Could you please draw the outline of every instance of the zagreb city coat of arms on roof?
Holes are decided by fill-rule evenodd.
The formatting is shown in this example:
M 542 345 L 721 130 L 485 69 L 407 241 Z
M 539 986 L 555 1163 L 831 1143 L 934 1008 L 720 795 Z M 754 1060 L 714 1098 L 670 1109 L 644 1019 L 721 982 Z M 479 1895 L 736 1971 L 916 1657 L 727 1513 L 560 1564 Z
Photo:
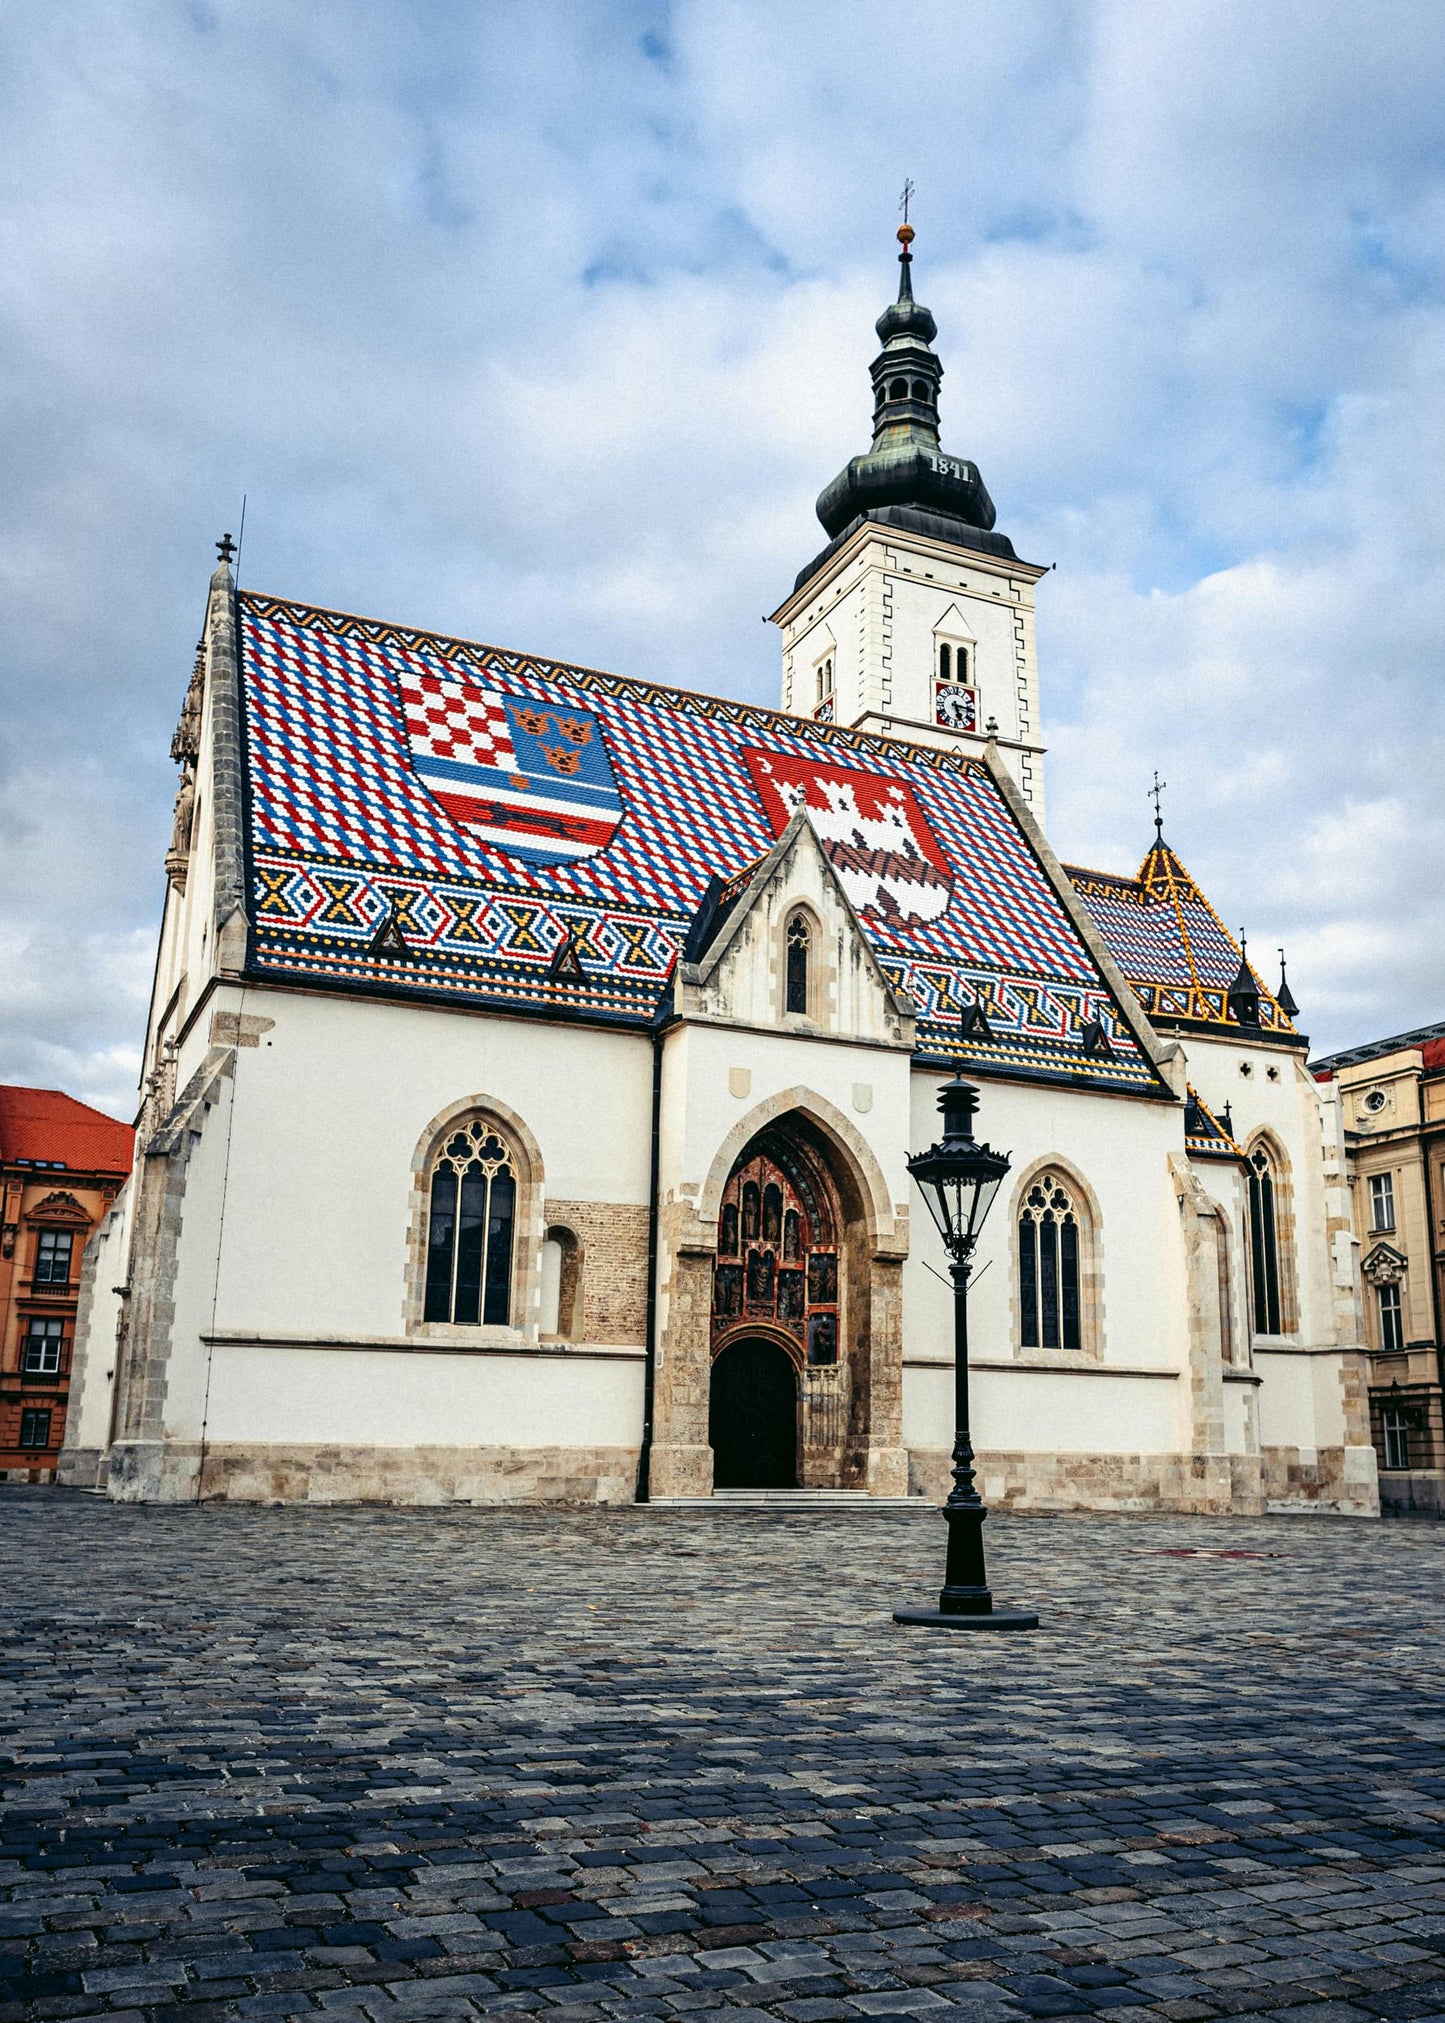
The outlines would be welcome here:
M 756 748 L 744 754 L 776 835 L 781 833 L 799 802 L 805 805 L 819 839 L 856 910 L 901 921 L 934 921 L 946 911 L 953 886 L 950 866 L 910 787 L 898 778 Z
M 412 765 L 424 785 L 451 818 L 483 840 L 536 864 L 578 861 L 596 855 L 611 839 L 624 812 L 595 714 L 569 702 L 562 706 L 505 695 L 449 668 L 409 664 L 400 675 Z

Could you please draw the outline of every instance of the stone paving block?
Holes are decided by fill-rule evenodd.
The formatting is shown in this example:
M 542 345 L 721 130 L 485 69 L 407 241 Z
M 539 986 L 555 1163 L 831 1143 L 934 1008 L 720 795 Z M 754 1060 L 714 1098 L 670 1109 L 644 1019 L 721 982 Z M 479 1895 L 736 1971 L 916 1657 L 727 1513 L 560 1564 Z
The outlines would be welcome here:
M 12 1802 L 0 1820 L 0 2023 L 71 2017 L 423 2023 L 476 2014 L 612 2023 L 712 2015 L 829 2023 L 876 2014 L 1006 2023 L 1115 2014 L 1121 2023 L 1209 2023 L 1232 2016 L 1389 2023 L 1445 2013 L 1445 1803 L 1440 1644 L 1420 1631 L 1445 1600 L 1438 1532 L 1317 1520 L 993 1519 L 995 1575 L 1045 1615 L 1040 1637 L 991 1648 L 897 1630 L 890 1609 L 938 1583 L 942 1531 L 933 1512 L 148 1509 L 22 1487 L 0 1491 L 0 1517 L 28 1569 L 0 1679 L 14 1712 Z M 1226 1540 L 1269 1561 L 1166 1557 L 1163 1548 Z

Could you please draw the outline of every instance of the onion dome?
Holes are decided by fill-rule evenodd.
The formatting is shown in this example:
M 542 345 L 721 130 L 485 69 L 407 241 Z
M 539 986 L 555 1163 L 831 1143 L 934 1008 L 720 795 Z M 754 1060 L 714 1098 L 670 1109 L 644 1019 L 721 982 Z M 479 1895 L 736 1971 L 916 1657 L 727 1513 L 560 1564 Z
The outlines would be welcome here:
M 875 324 L 882 348 L 870 367 L 874 391 L 873 439 L 870 451 L 852 459 L 817 498 L 817 515 L 834 542 L 797 578 L 800 585 L 812 574 L 836 545 L 864 520 L 875 520 L 1009 558 L 1015 553 L 1009 539 L 993 532 L 996 511 L 975 463 L 943 452 L 939 435 L 939 390 L 944 368 L 931 347 L 938 330 L 932 312 L 914 300 L 911 279 L 913 228 L 906 224 L 899 229 L 901 275 L 897 297 Z

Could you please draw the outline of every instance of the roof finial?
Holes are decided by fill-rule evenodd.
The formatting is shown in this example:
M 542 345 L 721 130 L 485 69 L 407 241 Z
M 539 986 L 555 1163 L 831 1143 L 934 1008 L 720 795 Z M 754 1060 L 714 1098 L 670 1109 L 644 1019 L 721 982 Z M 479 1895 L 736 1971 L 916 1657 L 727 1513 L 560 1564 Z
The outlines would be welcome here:
M 1156 832 L 1155 846 L 1163 847 L 1161 803 L 1162 794 L 1168 784 L 1161 781 L 1156 767 L 1153 774 L 1153 784 L 1146 797 L 1153 799 L 1155 811 L 1154 817 Z
M 1280 959 L 1280 980 L 1279 987 L 1275 994 L 1276 1002 L 1283 1014 L 1292 1021 L 1298 1016 L 1299 1008 L 1288 985 L 1286 969 L 1285 952 L 1282 946 L 1278 951 Z
M 900 258 L 901 274 L 898 301 L 913 303 L 911 284 L 911 244 L 915 236 L 914 229 L 908 221 L 908 212 L 915 185 L 910 177 L 904 184 L 899 207 L 902 212 L 904 221 L 898 229 L 897 236 L 901 246 Z
M 229 565 L 237 551 L 230 533 L 226 532 L 220 541 L 216 543 L 217 553 L 222 563 Z

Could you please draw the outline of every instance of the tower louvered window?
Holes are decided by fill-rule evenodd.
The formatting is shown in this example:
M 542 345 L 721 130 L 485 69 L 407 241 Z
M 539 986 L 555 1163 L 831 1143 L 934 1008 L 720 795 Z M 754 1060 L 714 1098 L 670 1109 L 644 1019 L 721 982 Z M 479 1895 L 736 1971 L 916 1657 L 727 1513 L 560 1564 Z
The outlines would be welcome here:
M 431 1177 L 424 1320 L 470 1325 L 506 1325 L 510 1320 L 517 1181 L 512 1157 L 502 1139 L 480 1118 L 454 1133 L 438 1156 Z
M 1025 1347 L 1077 1350 L 1081 1345 L 1079 1217 L 1071 1194 L 1059 1178 L 1045 1174 L 1029 1191 L 1018 1224 L 1021 1343 Z

